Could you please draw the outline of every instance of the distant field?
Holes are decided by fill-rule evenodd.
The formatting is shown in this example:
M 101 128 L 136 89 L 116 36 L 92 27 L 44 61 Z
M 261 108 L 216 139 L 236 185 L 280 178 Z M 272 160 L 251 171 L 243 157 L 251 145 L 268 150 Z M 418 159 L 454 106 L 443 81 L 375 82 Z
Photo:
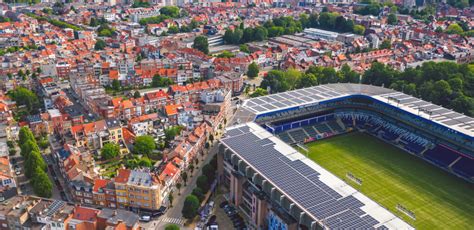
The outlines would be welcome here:
M 420 159 L 366 134 L 358 133 L 349 134 L 307 144 L 309 151 L 308 156 L 314 161 L 339 177 L 413 226 L 418 229 L 474 229 L 474 186 Z M 401 204 L 416 214 L 416 221 L 410 218 L 395 208 L 397 204 Z M 363 180 L 362 186 L 346 178 L 348 172 Z

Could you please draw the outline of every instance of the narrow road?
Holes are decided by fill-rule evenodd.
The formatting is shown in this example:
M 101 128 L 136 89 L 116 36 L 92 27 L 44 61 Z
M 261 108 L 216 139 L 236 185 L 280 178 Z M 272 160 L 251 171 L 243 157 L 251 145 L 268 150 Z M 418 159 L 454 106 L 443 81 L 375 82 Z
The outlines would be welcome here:
M 192 191 L 196 186 L 196 182 L 198 177 L 202 174 L 201 170 L 204 165 L 209 163 L 214 155 L 217 153 L 217 141 L 214 141 L 213 145 L 210 149 L 207 154 L 200 158 L 199 167 L 194 169 L 192 177 L 188 176 L 187 186 L 181 188 L 179 196 L 176 189 L 173 193 L 174 199 L 173 203 L 173 207 L 169 208 L 167 212 L 162 216 L 158 219 L 151 222 L 143 225 L 144 229 L 157 229 L 155 230 L 163 229 L 169 224 L 175 224 L 180 225 L 182 230 L 191 229 L 193 228 L 184 226 L 184 222 L 186 221 L 182 216 L 181 212 L 183 207 L 185 198 L 192 193 Z

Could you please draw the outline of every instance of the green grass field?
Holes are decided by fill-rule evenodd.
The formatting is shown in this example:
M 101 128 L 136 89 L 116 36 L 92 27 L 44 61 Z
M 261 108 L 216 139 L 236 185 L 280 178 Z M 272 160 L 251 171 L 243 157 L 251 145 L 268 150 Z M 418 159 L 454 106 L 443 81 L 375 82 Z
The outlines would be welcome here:
M 377 202 L 413 226 L 418 229 L 474 229 L 474 185 L 464 181 L 418 158 L 366 134 L 360 133 L 349 134 L 307 144 L 309 150 L 308 155 L 314 161 L 351 185 L 373 200 Z M 416 221 L 396 209 L 396 204 L 401 204 L 416 214 Z M 362 185 L 357 184 L 346 177 L 348 172 L 361 179 Z

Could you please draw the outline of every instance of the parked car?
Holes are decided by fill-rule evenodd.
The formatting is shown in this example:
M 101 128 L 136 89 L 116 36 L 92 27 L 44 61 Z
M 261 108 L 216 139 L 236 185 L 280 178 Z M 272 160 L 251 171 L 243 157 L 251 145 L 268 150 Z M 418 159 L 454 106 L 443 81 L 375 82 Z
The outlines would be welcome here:
M 219 206 L 220 208 L 224 208 L 225 206 L 229 204 L 228 201 L 225 201 L 221 202 Z
M 140 216 L 140 221 L 147 222 L 149 222 L 151 219 L 151 217 L 147 215 L 143 215 L 145 216 Z

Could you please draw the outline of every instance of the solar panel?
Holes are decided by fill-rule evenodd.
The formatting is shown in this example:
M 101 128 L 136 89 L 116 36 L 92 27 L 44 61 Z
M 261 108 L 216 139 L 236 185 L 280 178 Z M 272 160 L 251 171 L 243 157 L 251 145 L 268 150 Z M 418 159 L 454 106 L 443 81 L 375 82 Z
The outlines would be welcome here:
M 360 217 L 368 214 L 359 208 L 365 205 L 356 198 L 351 195 L 344 197 L 320 180 L 318 171 L 311 167 L 301 160 L 294 160 L 292 161 L 281 152 L 275 148 L 274 141 L 282 141 L 258 137 L 253 130 L 249 129 L 245 133 L 235 138 L 226 137 L 221 140 L 224 144 L 230 147 L 237 155 L 259 171 L 272 184 L 313 215 L 321 219 L 329 218 L 328 225 L 331 229 L 335 226 L 339 226 L 356 227 L 374 227 L 376 223 L 371 219 L 365 218 Z M 331 220 L 332 216 L 340 216 L 345 221 L 341 222 Z M 278 145 L 285 144 L 280 142 Z

